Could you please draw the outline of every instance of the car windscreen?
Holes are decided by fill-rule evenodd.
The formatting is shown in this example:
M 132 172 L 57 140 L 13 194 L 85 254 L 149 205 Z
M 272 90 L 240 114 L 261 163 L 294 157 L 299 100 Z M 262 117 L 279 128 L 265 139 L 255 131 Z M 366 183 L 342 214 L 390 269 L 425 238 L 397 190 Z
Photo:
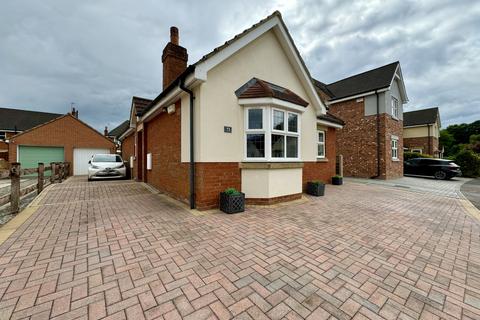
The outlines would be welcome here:
M 111 154 L 110 155 L 106 154 L 100 154 L 94 156 L 92 161 L 95 162 L 122 162 L 122 160 L 120 156 Z

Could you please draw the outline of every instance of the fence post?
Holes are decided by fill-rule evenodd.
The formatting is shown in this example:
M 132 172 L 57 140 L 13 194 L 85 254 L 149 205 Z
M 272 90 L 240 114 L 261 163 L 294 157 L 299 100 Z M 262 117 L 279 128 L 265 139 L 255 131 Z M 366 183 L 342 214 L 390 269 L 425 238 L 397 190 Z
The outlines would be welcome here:
M 59 174 L 58 175 L 58 179 L 60 183 L 63 181 L 63 163 L 58 163 L 58 170 Z
M 44 163 L 38 163 L 38 182 L 37 186 L 38 190 L 37 189 L 37 194 L 39 194 L 42 192 L 44 185 Z
M 10 169 L 11 189 L 10 201 L 11 207 L 11 213 L 18 213 L 20 206 L 20 173 L 21 167 L 20 163 L 16 162 L 12 164 Z
M 56 164 L 55 162 L 51 162 L 50 165 L 51 167 L 51 171 L 50 182 L 53 183 L 55 182 L 56 168 Z

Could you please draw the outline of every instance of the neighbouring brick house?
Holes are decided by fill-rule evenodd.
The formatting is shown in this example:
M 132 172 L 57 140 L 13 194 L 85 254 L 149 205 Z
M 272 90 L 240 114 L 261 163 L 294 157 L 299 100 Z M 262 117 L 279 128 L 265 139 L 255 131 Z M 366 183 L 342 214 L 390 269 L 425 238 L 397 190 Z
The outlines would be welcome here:
M 72 113 L 62 115 L 58 115 L 49 121 L 45 122 L 12 136 L 8 138 L 9 156 L 9 162 L 20 162 L 23 167 L 36 167 L 39 162 L 45 163 L 66 161 L 72 163 L 70 174 L 81 175 L 87 174 L 88 162 L 93 154 L 98 153 L 111 153 L 115 152 L 115 146 L 113 141 L 103 135 L 82 121 L 78 119 L 78 112 L 72 111 Z
M 329 113 L 342 119 L 345 123 L 343 129 L 337 132 L 336 149 L 338 155 L 343 155 L 344 175 L 354 177 L 389 179 L 403 176 L 403 106 L 408 100 L 399 61 L 328 84 L 316 81 L 317 89 L 329 108 Z
M 26 130 L 28 130 L 36 126 L 54 119 L 62 115 L 60 114 L 25 110 L 9 108 L 0 108 L 0 159 L 9 160 L 8 151 L 8 140 L 13 136 Z
M 179 200 L 189 203 L 192 208 L 205 209 L 218 207 L 219 193 L 232 186 L 246 193 L 247 203 L 268 204 L 300 198 L 307 181 L 316 180 L 330 181 L 335 172 L 335 138 L 337 129 L 342 127 L 343 121 L 327 113 L 326 106 L 319 97 L 310 75 L 279 13 L 275 13 L 251 27 L 187 67 L 188 51 L 179 45 L 178 28 L 171 27 L 170 41 L 163 50 L 163 92 L 145 107 L 137 108 L 133 100 L 131 108 L 130 129 L 121 138 L 124 157 L 132 156 L 135 168 L 134 174 L 137 179 L 148 183 L 165 193 Z
M 141 165 L 136 163 L 137 153 L 136 147 L 137 145 L 136 139 L 139 137 L 136 133 L 136 128 L 137 118 L 141 115 L 143 111 L 152 101 L 152 100 L 139 97 L 133 96 L 130 111 L 130 119 L 128 120 L 129 126 L 118 136 L 121 146 L 121 153 L 122 157 L 125 161 L 129 161 L 131 172 L 131 177 L 138 180 L 142 180 L 142 176 L 138 175 L 137 172 L 138 170 L 137 165 Z M 140 174 L 142 174 L 144 170 L 140 170 Z
M 405 150 L 412 152 L 427 154 L 436 157 L 442 157 L 442 151 L 439 146 L 439 141 L 441 124 L 439 111 L 438 107 L 423 109 L 404 113 L 403 124 L 403 141 Z

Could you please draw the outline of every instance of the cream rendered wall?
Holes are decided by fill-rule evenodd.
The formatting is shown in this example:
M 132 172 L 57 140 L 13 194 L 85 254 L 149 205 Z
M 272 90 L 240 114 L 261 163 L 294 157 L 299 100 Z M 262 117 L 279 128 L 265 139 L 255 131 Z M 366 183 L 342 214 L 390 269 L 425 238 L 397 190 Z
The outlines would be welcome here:
M 185 93 L 181 95 L 181 162 L 190 162 L 190 107 L 189 95 Z M 200 122 L 199 103 L 201 95 L 201 85 L 193 89 L 194 95 L 195 96 L 194 103 L 194 129 L 195 133 L 194 137 L 195 141 L 194 149 L 196 162 L 198 161 L 200 146 L 199 147 L 200 142 L 201 130 L 199 130 L 198 126 Z
M 428 137 L 428 129 L 426 125 L 424 126 L 418 127 L 404 128 L 403 135 L 404 138 L 426 137 Z M 432 136 L 438 138 L 439 136 L 439 131 L 438 126 L 439 125 L 435 124 L 430 126 L 430 136 Z
M 244 107 L 240 106 L 234 91 L 253 77 L 262 79 L 290 89 L 308 102 L 308 97 L 302 85 L 274 33 L 269 31 L 208 72 L 206 83 L 201 84 L 201 91 L 196 100 L 201 102 L 196 107 L 196 113 L 199 117 L 195 133 L 198 140 L 196 148 L 196 162 L 241 162 L 244 158 Z M 316 112 L 310 104 L 301 115 L 301 140 L 300 149 L 301 159 L 305 161 L 314 161 L 316 157 Z M 224 126 L 232 126 L 232 133 L 224 133 Z
M 301 193 L 302 191 L 302 168 L 291 168 L 289 169 L 242 169 L 241 173 L 242 177 L 242 192 L 244 192 L 246 198 L 270 198 Z

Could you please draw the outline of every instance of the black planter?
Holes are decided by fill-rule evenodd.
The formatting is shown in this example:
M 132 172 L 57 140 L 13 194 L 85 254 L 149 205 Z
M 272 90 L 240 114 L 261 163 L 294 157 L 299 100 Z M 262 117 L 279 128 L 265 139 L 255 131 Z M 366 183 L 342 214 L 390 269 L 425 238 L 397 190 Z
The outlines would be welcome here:
M 332 185 L 342 185 L 343 183 L 343 177 L 332 177 Z
M 325 190 L 325 186 L 322 182 L 322 184 L 310 182 L 307 182 L 307 194 L 315 196 L 324 196 Z
M 245 211 L 245 194 L 243 193 L 231 194 L 226 194 L 225 192 L 221 192 L 220 195 L 220 210 L 226 213 L 232 214 L 233 213 L 237 213 Z

